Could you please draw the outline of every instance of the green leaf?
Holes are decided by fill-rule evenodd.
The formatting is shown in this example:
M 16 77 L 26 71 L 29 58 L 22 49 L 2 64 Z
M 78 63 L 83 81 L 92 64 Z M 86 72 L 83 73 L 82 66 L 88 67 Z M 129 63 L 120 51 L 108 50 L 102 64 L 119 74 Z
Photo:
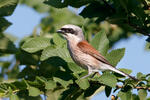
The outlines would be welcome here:
M 138 95 L 134 94 L 132 94 L 132 99 L 130 100 L 140 100 Z
M 130 91 L 126 92 L 122 92 L 120 91 L 117 96 L 121 98 L 121 100 L 131 100 L 132 95 Z
M 142 74 L 144 73 L 138 72 L 137 74 L 137 78 L 140 79 L 145 79 L 146 75 Z
M 61 37 L 59 36 L 61 35 L 55 34 L 53 36 L 53 42 L 58 46 L 63 46 L 66 42 L 66 40 Z
M 112 13 L 112 11 L 108 8 L 110 7 L 108 7 L 104 4 L 102 4 L 98 2 L 92 2 L 92 3 L 85 7 L 80 14 L 82 17 L 87 18 L 91 18 L 98 17 L 100 20 L 101 21 L 105 20 L 105 18 L 110 16 Z M 99 11 L 97 11 L 98 8 Z M 100 0 L 96 0 L 98 1 Z M 102 13 L 99 13 L 100 12 Z
M 108 86 L 106 86 L 105 89 L 105 93 L 107 97 L 109 97 L 111 93 L 112 88 Z
M 146 100 L 147 94 L 147 90 L 141 89 L 138 91 L 138 93 L 140 100 Z
M 11 24 L 9 21 L 4 18 L 0 18 L 0 32 L 1 32 L 7 29 Z
M 17 49 L 12 41 L 11 41 L 6 37 L 2 34 L 0 34 L 0 52 L 5 53 L 16 53 L 17 51 Z
M 49 46 L 50 46 L 50 39 L 49 38 L 41 37 L 38 37 L 34 38 L 30 38 L 27 40 L 25 42 L 22 46 L 21 48 L 27 52 L 32 53 L 39 51 Z
M 4 16 L 8 16 L 12 14 L 14 10 L 15 9 L 18 2 L 18 0 L 0 0 L 0 17 Z
M 75 73 L 80 73 L 84 71 L 84 69 L 74 63 L 70 62 L 68 64 L 69 69 Z
M 111 87 L 115 87 L 117 82 L 117 81 L 116 77 L 112 74 L 108 73 L 105 73 L 103 74 L 99 77 L 95 77 L 95 79 L 101 83 L 102 83 Z
M 15 94 L 13 94 L 10 96 L 10 100 L 19 100 L 18 96 Z
M 56 83 L 54 81 L 50 80 L 46 82 L 45 83 L 45 89 L 49 89 L 47 90 L 52 89 L 56 87 Z
M 71 62 L 71 58 L 68 51 L 66 47 L 62 48 L 53 48 L 52 46 L 48 46 L 48 47 L 44 49 L 40 58 L 41 61 L 43 61 L 51 57 L 58 56 L 66 60 L 70 60 Z
M 29 96 L 36 96 L 40 95 L 40 90 L 37 88 L 30 86 L 28 86 Z
M 70 5 L 70 6 L 79 8 L 80 7 L 91 2 L 93 1 L 91 0 L 80 0 L 76 1 L 78 0 L 74 0 L 68 1 L 69 0 L 64 0 L 64 2 L 61 1 L 63 0 L 45 0 L 44 4 L 45 3 L 48 4 L 57 8 L 62 8 L 66 7 Z
M 54 77 L 54 79 L 53 77 L 54 81 L 59 83 L 64 87 L 66 88 L 68 85 L 73 83 L 73 81 L 71 80 L 64 80 L 60 78 Z
M 85 79 L 79 79 L 75 81 L 79 86 L 80 88 L 85 90 L 86 89 L 90 86 L 89 82 L 87 78 L 83 78 Z
M 123 68 L 119 68 L 119 70 L 125 73 L 130 74 L 132 73 L 132 70 Z
M 66 0 L 64 0 L 64 2 L 61 1 L 63 0 L 45 0 L 44 3 L 52 6 L 58 8 L 63 8 L 68 6 L 68 2 L 66 2 Z
M 114 66 L 116 66 L 119 61 L 121 60 L 124 55 L 125 51 L 125 48 L 121 48 L 121 49 L 112 50 L 111 52 L 106 55 L 107 60 Z
M 106 36 L 106 32 L 103 30 L 100 31 L 100 32 L 96 34 L 90 43 L 93 47 L 99 51 L 102 55 L 106 55 L 107 52 L 109 47 L 109 41 Z

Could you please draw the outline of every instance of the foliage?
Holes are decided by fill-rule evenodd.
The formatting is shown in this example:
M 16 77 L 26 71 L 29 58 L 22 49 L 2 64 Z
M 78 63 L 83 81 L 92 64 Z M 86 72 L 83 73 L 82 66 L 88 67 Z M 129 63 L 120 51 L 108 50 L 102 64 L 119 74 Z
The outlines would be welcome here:
M 146 75 L 139 72 L 136 76 L 140 81 L 137 82 L 128 78 L 127 79 L 113 72 L 106 71 L 101 75 L 95 73 L 95 76 L 82 79 L 80 78 L 87 74 L 87 71 L 76 65 L 72 60 L 70 56 L 66 46 L 66 42 L 60 35 L 55 33 L 58 28 L 65 24 L 69 23 L 78 25 L 82 27 L 84 31 L 86 39 L 113 65 L 116 66 L 123 56 L 125 52 L 125 48 L 118 49 L 109 51 L 109 43 L 110 47 L 117 41 L 123 38 L 126 38 L 130 36 L 130 34 L 140 33 L 148 36 L 150 32 L 150 28 L 149 20 L 150 22 L 149 9 L 149 1 L 145 0 L 124 0 L 126 1 L 118 0 L 77 0 L 79 1 L 73 0 L 69 1 L 69 0 L 20 0 L 20 4 L 25 4 L 33 8 L 40 13 L 47 13 L 47 16 L 41 19 L 41 22 L 38 27 L 42 28 L 39 36 L 35 31 L 29 36 L 25 38 L 20 41 L 18 46 L 16 47 L 13 40 L 14 37 L 10 35 L 8 36 L 4 31 L 12 24 L 6 20 L 4 16 L 8 16 L 12 14 L 19 0 L 0 0 L 0 67 L 1 70 L 0 75 L 1 80 L 0 87 L 0 97 L 8 97 L 12 100 L 41 100 L 40 94 L 47 96 L 47 100 L 88 100 L 94 95 L 98 92 L 105 90 L 106 97 L 109 97 L 112 92 L 116 94 L 116 99 L 119 98 L 122 100 L 143 100 L 147 99 L 147 94 L 150 90 L 150 75 L 148 74 Z M 78 8 L 84 6 L 86 7 L 81 11 L 80 16 L 63 7 L 67 7 L 69 6 Z M 133 70 L 126 69 L 118 69 L 124 72 L 130 74 Z M 138 94 L 134 94 L 133 89 L 137 90 Z M 10 61 L 5 61 L 5 58 L 10 58 Z M 23 66 L 24 68 L 20 70 Z M 118 84 L 122 84 L 121 86 Z

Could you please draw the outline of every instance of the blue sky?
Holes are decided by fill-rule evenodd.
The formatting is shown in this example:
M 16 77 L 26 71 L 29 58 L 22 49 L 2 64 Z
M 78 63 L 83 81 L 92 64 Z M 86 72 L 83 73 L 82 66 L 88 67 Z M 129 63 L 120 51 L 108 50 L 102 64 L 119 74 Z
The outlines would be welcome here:
M 150 72 L 150 50 L 149 52 L 144 50 L 144 48 L 146 43 L 145 39 L 147 38 L 145 36 L 141 36 L 133 35 L 135 36 L 131 36 L 129 39 L 125 40 L 124 39 L 120 41 L 114 45 L 113 49 L 122 48 L 126 48 L 125 55 L 122 60 L 121 60 L 117 66 L 117 68 L 125 68 L 133 70 L 132 74 L 130 74 L 135 76 L 137 72 L 141 72 L 146 74 Z M 33 30 L 35 26 L 37 26 L 41 19 L 41 18 L 45 16 L 46 15 L 40 14 L 36 12 L 32 9 L 28 7 L 23 5 L 18 5 L 16 9 L 12 16 L 6 17 L 9 21 L 13 23 L 13 25 L 9 27 L 6 31 L 7 32 L 16 36 L 20 39 L 24 37 L 30 35 Z M 92 100 L 107 100 L 105 95 L 104 93 L 100 93 L 93 97 Z M 150 97 L 150 94 L 149 95 Z

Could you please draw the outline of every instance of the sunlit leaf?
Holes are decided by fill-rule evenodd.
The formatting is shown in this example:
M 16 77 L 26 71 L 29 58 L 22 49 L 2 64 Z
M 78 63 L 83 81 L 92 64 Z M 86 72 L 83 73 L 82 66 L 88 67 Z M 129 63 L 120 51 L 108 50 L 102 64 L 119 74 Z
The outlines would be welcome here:
M 123 49 L 119 49 L 113 50 L 109 53 L 106 55 L 107 60 L 111 63 L 109 64 L 113 64 L 111 65 L 116 66 L 120 60 L 121 60 L 124 55 L 125 51 L 125 48 L 121 48 Z
M 145 100 L 147 95 L 147 91 L 143 89 L 140 89 L 138 92 L 138 93 L 140 100 Z
M 35 38 L 29 39 L 25 41 L 25 42 L 22 46 L 21 48 L 27 52 L 32 53 L 36 52 L 45 48 L 49 46 L 50 44 L 50 39 L 49 38 L 41 37 L 37 37 Z
M 30 86 L 28 88 L 29 92 L 29 96 L 36 96 L 40 95 L 40 90 L 37 88 Z
M 99 51 L 102 55 L 106 55 L 107 51 L 109 47 L 109 42 L 106 36 L 106 32 L 103 30 L 100 31 L 100 32 L 96 34 L 90 43 L 91 43 L 93 47 Z
M 85 79 L 80 79 L 76 80 L 76 82 L 79 86 L 81 89 L 87 89 L 90 85 L 88 79 L 84 78 Z

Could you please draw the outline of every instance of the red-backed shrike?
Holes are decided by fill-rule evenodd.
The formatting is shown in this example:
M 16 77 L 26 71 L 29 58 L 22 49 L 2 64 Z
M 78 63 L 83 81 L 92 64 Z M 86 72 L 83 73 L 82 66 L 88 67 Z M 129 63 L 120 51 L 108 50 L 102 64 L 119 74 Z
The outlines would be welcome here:
M 83 68 L 88 70 L 88 75 L 87 74 L 84 78 L 88 76 L 93 73 L 94 72 L 98 72 L 100 70 L 104 71 L 105 70 L 110 70 L 120 74 L 124 76 L 126 76 L 135 80 L 137 80 L 137 79 L 121 71 L 120 71 L 111 65 L 102 55 L 87 42 L 84 38 L 84 36 L 81 28 L 77 26 L 73 25 L 72 25 L 68 24 L 70 25 L 65 25 L 59 30 L 57 32 L 62 34 L 64 38 L 65 37 L 67 41 L 67 46 L 70 54 L 75 63 L 82 67 Z

